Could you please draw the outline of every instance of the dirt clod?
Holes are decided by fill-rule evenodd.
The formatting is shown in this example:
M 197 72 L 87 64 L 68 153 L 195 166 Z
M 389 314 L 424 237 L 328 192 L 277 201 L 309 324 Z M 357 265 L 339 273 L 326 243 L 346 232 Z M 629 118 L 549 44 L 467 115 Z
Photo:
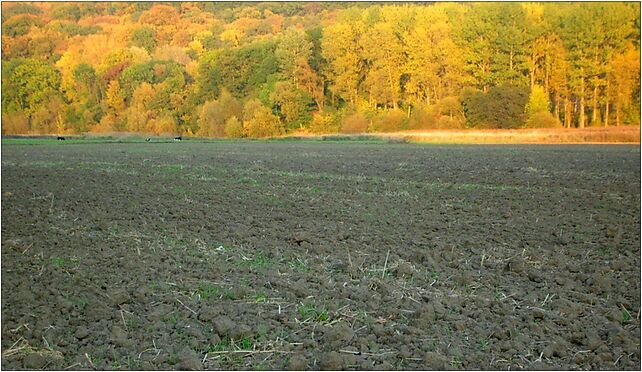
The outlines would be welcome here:
M 427 352 L 424 357 L 424 362 L 427 369 L 434 370 L 445 370 L 448 362 L 448 360 L 446 356 L 439 354 L 435 352 Z
M 26 355 L 23 360 L 23 364 L 24 368 L 29 369 L 41 369 L 46 365 L 47 361 L 47 359 L 42 355 L 38 353 L 33 352 Z
M 308 368 L 308 364 L 307 357 L 306 359 L 303 355 L 297 354 L 293 356 L 289 359 L 288 366 L 288 370 L 293 371 L 302 371 L 307 369 Z
M 412 276 L 414 272 L 414 268 L 412 266 L 409 262 L 401 262 L 395 269 L 394 271 L 397 276 L 406 277 Z
M 252 330 L 249 326 L 242 324 L 240 325 L 236 325 L 232 328 L 229 330 L 229 334 L 232 339 L 238 340 L 247 337 L 251 336 L 252 332 Z
M 114 326 L 112 329 L 111 334 L 111 340 L 115 345 L 120 346 L 128 346 L 132 343 L 128 338 L 128 334 L 123 329 L 118 326 Z
M 183 351 L 179 356 L 180 360 L 181 360 L 179 366 L 181 370 L 199 370 L 203 369 L 202 366 L 201 359 L 197 353 L 192 350 L 187 349 Z
M 111 292 L 109 295 L 111 302 L 112 305 L 115 306 L 121 305 L 128 302 L 130 300 L 130 296 L 128 292 L 125 290 L 121 289 Z
M 394 369 L 393 365 L 389 362 L 384 360 L 381 363 L 374 366 L 374 370 L 381 371 L 390 371 Z
M 89 335 L 90 333 L 89 329 L 87 327 L 81 326 L 80 328 L 79 326 L 74 334 L 75 337 L 80 340 L 83 339 Z
M 354 332 L 348 325 L 342 324 L 341 325 L 337 325 L 330 328 L 325 332 L 325 337 L 329 342 L 338 341 L 350 341 L 354 336 Z
M 341 370 L 343 366 L 343 359 L 340 353 L 332 351 L 333 352 L 326 353 L 320 356 L 319 361 L 319 366 L 321 370 Z
M 229 317 L 223 316 L 218 318 L 214 321 L 214 329 L 217 333 L 219 336 L 223 337 L 228 335 L 230 331 L 236 327 L 236 324 Z
M 200 321 L 207 322 L 211 321 L 215 319 L 220 315 L 220 311 L 216 308 L 212 307 L 207 307 L 201 311 L 198 317 Z

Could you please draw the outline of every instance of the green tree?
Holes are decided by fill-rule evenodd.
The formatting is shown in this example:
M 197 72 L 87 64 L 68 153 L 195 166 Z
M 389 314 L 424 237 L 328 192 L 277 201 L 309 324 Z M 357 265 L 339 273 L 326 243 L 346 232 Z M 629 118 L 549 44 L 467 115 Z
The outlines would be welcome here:
M 297 79 L 299 75 L 299 69 L 303 68 L 308 64 L 312 54 L 312 43 L 308 41 L 304 32 L 293 28 L 289 28 L 282 35 L 278 45 L 275 50 L 275 56 L 278 63 L 280 71 L 284 78 L 291 80 L 293 84 L 297 85 Z
M 226 120 L 225 125 L 225 136 L 229 138 L 241 138 L 243 135 L 243 126 L 236 116 L 232 116 Z
M 400 80 L 405 62 L 404 48 L 399 38 L 392 23 L 378 23 L 366 33 L 365 33 L 362 40 L 363 50 L 363 54 L 369 67 L 368 74 L 373 73 L 380 77 L 384 77 L 385 83 L 383 86 L 387 92 L 386 96 L 390 98 L 383 102 L 375 102 L 385 104 L 397 109 L 400 101 Z
M 465 80 L 463 52 L 454 42 L 451 36 L 452 32 L 446 6 L 437 5 L 429 7 L 425 7 L 417 9 L 417 20 L 415 25 L 406 36 L 407 62 L 406 71 L 410 78 L 405 84 L 405 89 L 413 98 L 413 103 L 422 102 L 429 104 L 445 96 L 458 94 L 461 87 Z
M 272 114 L 271 110 L 263 105 L 258 99 L 252 99 L 245 103 L 243 116 L 244 120 L 243 124 L 244 132 L 248 137 L 266 137 L 277 136 L 283 134 L 284 128 L 280 120 L 276 115 Z
M 321 41 L 323 57 L 328 61 L 328 70 L 327 75 L 331 84 L 330 88 L 332 92 L 353 105 L 356 103 L 358 92 L 359 84 L 363 77 L 365 65 L 363 58 L 362 46 L 360 42 L 361 37 L 365 30 L 365 24 L 359 19 L 354 19 L 344 22 L 337 22 L 327 27 Z
M 275 84 L 274 89 L 269 98 L 277 112 L 279 113 L 287 129 L 294 129 L 298 127 L 302 127 L 310 121 L 309 109 L 312 102 L 310 96 L 290 82 L 279 82 Z
M 487 94 L 479 91 L 465 91 L 462 100 L 463 111 L 465 115 L 468 126 L 482 128 L 517 128 L 522 127 L 525 123 L 525 107 L 529 99 L 528 91 L 526 88 L 503 85 L 505 86 L 492 87 Z
M 527 70 L 525 54 L 523 47 L 526 37 L 524 27 L 524 12 L 519 3 L 473 3 L 467 4 L 468 8 L 460 28 L 456 28 L 456 39 L 465 52 L 466 67 L 474 79 L 477 87 L 485 92 L 492 86 L 507 83 L 515 85 L 522 85 L 524 80 L 523 71 Z
M 550 106 L 549 97 L 544 87 L 538 85 L 534 85 L 531 92 L 526 108 L 526 112 L 527 120 L 526 125 L 530 127 L 549 127 L 557 125 L 557 119 L 550 112 Z
M 143 26 L 135 29 L 132 32 L 130 40 L 130 45 L 140 47 L 144 49 L 150 53 L 155 49 L 156 45 L 155 32 L 152 28 L 147 26 Z
M 636 91 L 639 99 L 640 77 L 640 51 L 632 46 L 613 56 L 610 65 L 610 76 L 609 81 L 613 81 L 609 91 L 614 100 L 616 115 L 616 126 L 621 125 L 624 110 L 631 107 Z M 607 118 L 608 116 L 608 107 L 607 109 Z
M 79 20 L 81 16 L 81 11 L 80 7 L 76 4 L 66 4 L 57 6 L 53 9 L 52 14 L 52 18 L 57 19 L 62 19 L 74 21 L 74 22 Z
M 17 15 L 3 22 L 2 27 L 2 34 L 12 37 L 15 37 L 27 34 L 33 26 L 41 26 L 42 23 L 38 17 L 30 14 L 20 14 L 22 15 Z
M 44 13 L 40 8 L 34 5 L 28 3 L 14 2 L 11 6 L 7 6 L 2 8 L 2 16 L 1 20 L 3 23 L 8 19 L 16 15 L 23 14 L 27 14 L 36 15 Z
M 42 61 L 31 59 L 14 59 L 4 65 L 2 71 L 2 112 L 17 111 L 25 112 L 29 118 L 51 100 L 59 96 L 58 89 L 60 85 L 60 74 L 54 67 Z
M 234 117 L 239 118 L 242 113 L 242 107 L 238 100 L 227 91 L 223 90 L 217 100 L 213 101 L 206 101 L 201 108 L 198 119 L 199 133 L 201 135 L 209 137 L 221 137 L 225 136 L 225 126 L 229 118 Z
M 223 49 L 204 53 L 199 60 L 196 81 L 199 99 L 203 101 L 216 98 L 223 87 L 238 98 L 245 97 L 257 92 L 267 81 L 270 76 L 278 72 L 279 67 L 274 54 L 276 45 L 274 41 L 258 41 L 236 49 Z

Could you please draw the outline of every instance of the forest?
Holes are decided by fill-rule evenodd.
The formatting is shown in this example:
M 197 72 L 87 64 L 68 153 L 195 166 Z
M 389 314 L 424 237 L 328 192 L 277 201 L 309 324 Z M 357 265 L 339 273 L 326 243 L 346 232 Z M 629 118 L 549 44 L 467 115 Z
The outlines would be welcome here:
M 413 129 L 568 127 L 640 125 L 640 4 L 631 2 L 589 3 L 583 2 L 547 3 L 354 3 L 288 2 L 284 3 L 118 2 L 49 3 L 45 2 L 2 2 L 2 134 L 63 134 L 127 132 L 162 135 L 173 134 L 204 137 L 266 137 L 292 133 L 333 133 L 388 132 Z

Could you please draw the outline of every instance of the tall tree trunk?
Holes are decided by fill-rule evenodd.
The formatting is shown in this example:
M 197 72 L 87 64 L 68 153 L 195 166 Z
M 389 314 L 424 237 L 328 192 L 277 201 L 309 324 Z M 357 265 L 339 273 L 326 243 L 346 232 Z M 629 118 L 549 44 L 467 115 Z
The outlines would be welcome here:
M 392 72 L 390 68 L 388 68 L 388 73 L 389 83 L 391 91 L 391 94 L 393 102 L 393 108 L 396 110 L 398 108 L 397 101 L 397 95 L 396 90 L 394 86 L 394 80 L 393 82 Z
M 564 97 L 564 123 L 566 127 L 566 128 L 570 128 L 573 115 L 571 108 L 571 101 L 567 98 L 569 97 Z
M 560 102 L 560 96 L 559 92 L 555 92 L 555 107 L 554 112 L 555 118 L 559 120 L 561 123 L 560 116 L 560 108 L 559 110 Z
M 621 104 L 619 101 L 616 105 L 616 126 L 620 127 L 620 122 Z
M 535 83 L 536 65 L 536 59 L 534 50 L 534 46 L 531 53 L 531 66 L 529 67 L 530 77 L 530 85 L 531 91 L 533 88 Z
M 610 80 L 607 75 L 606 86 L 606 96 L 605 113 L 605 117 L 604 121 L 605 127 L 608 127 L 609 125 L 610 105 L 610 101 L 609 103 L 610 97 L 610 91 L 609 93 L 610 87 Z
M 585 114 L 585 97 L 581 97 L 580 100 L 580 106 L 579 119 L 579 123 L 578 127 L 580 128 L 584 128 L 585 126 L 585 119 L 586 121 Z
M 585 126 L 585 97 L 584 76 L 581 77 L 580 86 L 580 102 L 579 123 L 579 128 L 584 128 Z M 583 76 L 583 72 L 582 70 L 582 74 Z
M 596 124 L 599 116 L 598 103 L 598 78 L 596 77 L 595 79 L 593 97 L 593 108 L 591 124 Z M 599 60 L 598 56 L 599 48 L 596 46 L 594 54 L 594 61 L 596 66 L 600 65 L 599 64 Z
M 549 88 L 550 84 L 549 83 L 550 77 L 550 73 L 548 65 L 548 62 L 546 62 L 547 66 L 545 68 L 545 77 L 544 86 L 547 93 L 549 92 Z M 548 55 L 546 58 L 548 59 Z
M 598 119 L 599 115 L 598 104 L 598 96 L 597 98 L 598 93 L 598 89 L 597 84 L 594 88 L 593 97 L 593 107 L 592 118 L 591 122 L 593 125 L 597 124 Z

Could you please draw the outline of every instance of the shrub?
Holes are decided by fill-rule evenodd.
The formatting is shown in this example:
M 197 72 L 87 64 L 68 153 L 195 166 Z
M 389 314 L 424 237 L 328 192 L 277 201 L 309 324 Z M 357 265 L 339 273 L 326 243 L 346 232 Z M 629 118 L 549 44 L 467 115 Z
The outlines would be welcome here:
M 325 112 L 320 112 L 315 114 L 314 113 L 310 127 L 310 131 L 314 133 L 326 134 L 327 133 L 337 133 L 339 130 L 339 121 L 336 114 L 329 113 Z
M 199 134 L 208 137 L 223 137 L 225 134 L 225 129 L 226 121 L 233 116 L 240 117 L 241 113 L 241 106 L 237 99 L 232 96 L 229 92 L 223 89 L 218 99 L 214 101 L 209 101 L 205 102 L 200 110 L 197 122 L 199 127 Z
M 437 121 L 437 128 L 442 129 L 459 129 L 464 128 L 465 121 L 463 117 L 442 115 Z
M 256 99 L 252 99 L 246 103 L 244 110 L 244 119 L 243 126 L 245 134 L 249 137 L 267 137 L 280 135 L 284 132 L 284 128 L 279 118 L 273 114 L 268 108 L 262 105 L 260 101 Z
M 532 89 L 529 98 L 529 100 L 526 106 L 526 113 L 529 119 L 534 115 L 541 112 L 548 112 L 549 108 L 549 97 L 544 88 L 536 84 Z
M 20 112 L 12 112 L 8 113 L 2 113 L 2 135 L 13 134 L 26 134 L 29 130 L 29 123 L 28 119 L 24 113 Z
M 59 97 L 55 97 L 37 110 L 31 117 L 31 129 L 38 133 L 59 133 L 61 117 L 65 112 L 66 108 L 63 101 Z
M 147 132 L 151 132 L 159 135 L 163 134 L 168 135 L 173 135 L 177 133 L 177 124 L 175 120 L 171 114 L 167 113 L 162 115 L 157 118 L 150 120 L 147 127 Z
M 560 127 L 561 123 L 548 111 L 539 111 L 531 115 L 527 121 L 526 126 L 532 128 L 547 128 Z
M 100 122 L 91 128 L 91 132 L 98 133 L 105 133 L 112 132 L 116 131 L 117 124 L 117 120 L 116 116 L 112 113 L 108 113 L 101 118 Z
M 233 138 L 239 138 L 243 136 L 243 127 L 242 123 L 238 120 L 236 116 L 231 116 L 233 117 L 228 118 L 225 124 L 225 133 L 226 137 Z
M 417 104 L 411 112 L 411 116 L 408 123 L 410 129 L 433 129 L 437 127 L 438 118 L 436 114 L 434 109 L 434 105 L 428 105 L 419 103 L 421 104 Z
M 369 123 L 365 115 L 360 112 L 354 112 L 356 113 L 349 114 L 343 117 L 341 121 L 341 133 L 363 133 L 367 130 Z
M 401 130 L 407 127 L 408 121 L 405 113 L 398 109 L 396 110 L 389 110 L 379 114 L 374 119 L 370 128 L 371 131 L 380 132 L 393 132 Z
M 503 85 L 491 88 L 487 94 L 477 91 L 465 91 L 462 96 L 462 102 L 463 110 L 466 120 L 468 126 L 483 128 L 517 128 L 523 126 L 526 120 L 525 113 L 525 109 L 528 99 L 528 91 L 526 88 Z

